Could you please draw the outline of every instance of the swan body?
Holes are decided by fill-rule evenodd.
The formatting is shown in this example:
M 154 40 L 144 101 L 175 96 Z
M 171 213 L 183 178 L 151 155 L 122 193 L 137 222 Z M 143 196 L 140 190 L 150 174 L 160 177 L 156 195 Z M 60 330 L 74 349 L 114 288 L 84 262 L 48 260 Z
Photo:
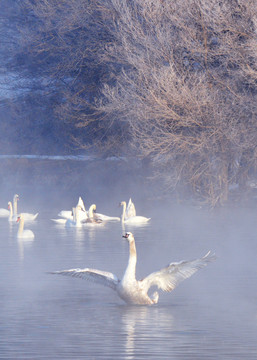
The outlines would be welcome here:
M 19 222 L 19 226 L 17 236 L 17 238 L 28 239 L 32 239 L 34 238 L 34 234 L 31 230 L 27 229 L 24 230 L 24 221 L 23 214 L 20 214 L 17 219 L 17 222 Z
M 51 221 L 55 222 L 57 224 L 61 225 L 65 225 L 68 219 L 62 218 L 58 219 L 51 219 Z
M 134 211 L 132 206 L 132 211 L 128 213 L 126 213 L 127 208 L 125 200 L 120 203 L 120 206 L 123 206 L 123 210 L 121 218 L 122 223 L 129 224 L 140 224 L 147 223 L 150 219 L 143 216 L 138 216 L 136 215 L 127 217 L 127 215 L 129 215 L 137 212 L 135 210 Z
M 0 218 L 9 217 L 9 210 L 4 208 L 0 208 Z
M 22 213 L 23 215 L 24 220 L 27 221 L 32 221 L 36 220 L 36 217 L 37 219 L 39 213 L 34 214 L 30 213 Z
M 120 218 L 118 217 L 114 217 L 106 215 L 99 213 L 94 213 L 94 215 L 93 215 L 96 220 L 109 221 L 120 221 Z
M 198 270 L 202 268 L 215 259 L 215 256 L 210 254 L 209 252 L 201 258 L 190 261 L 183 261 L 171 263 L 161 270 L 152 273 L 143 279 L 141 280 L 136 280 L 136 268 L 137 258 L 135 240 L 133 235 L 131 232 L 127 232 L 123 237 L 129 242 L 129 258 L 127 267 L 121 280 L 119 280 L 117 276 L 112 273 L 94 269 L 87 268 L 81 269 L 74 269 L 51 272 L 51 274 L 57 274 L 66 275 L 74 277 L 78 277 L 98 283 L 111 288 L 116 291 L 119 297 L 129 304 L 150 305 L 158 303 L 159 295 L 157 291 L 154 293 L 152 297 L 149 297 L 148 292 L 150 288 L 154 286 L 164 291 L 170 292 L 182 281 L 191 276 Z

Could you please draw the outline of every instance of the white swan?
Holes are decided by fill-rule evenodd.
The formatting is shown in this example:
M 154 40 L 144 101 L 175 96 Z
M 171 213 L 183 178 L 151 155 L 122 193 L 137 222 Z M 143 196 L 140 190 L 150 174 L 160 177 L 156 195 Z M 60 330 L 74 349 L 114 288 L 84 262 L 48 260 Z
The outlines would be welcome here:
M 27 229 L 24 230 L 24 221 L 23 214 L 20 214 L 17 219 L 17 222 L 19 222 L 19 226 L 17 236 L 17 238 L 29 239 L 33 239 L 34 238 L 34 234 L 31 230 Z
M 15 216 L 13 212 L 13 207 L 11 202 L 9 200 L 8 204 L 9 214 L 8 221 L 11 222 L 17 221 L 17 213 Z
M 0 218 L 10 217 L 9 216 L 9 210 L 4 208 L 0 208 Z
M 2 209 L 0 209 L 1 210 L 6 210 L 1 212 L 3 213 L 2 214 L 6 213 L 4 212 L 6 211 L 7 212 L 7 216 L 4 217 L 8 217 L 8 219 L 10 222 L 15 221 L 17 221 L 17 202 L 19 198 L 19 197 L 16 193 L 13 198 L 13 206 L 12 204 L 9 200 L 8 205 L 8 210 Z M 0 216 L 3 217 L 5 216 Z
M 104 224 L 103 220 L 99 219 L 94 217 L 94 212 L 96 209 L 96 205 L 94 204 L 92 204 L 89 209 L 88 212 L 88 217 L 85 219 L 81 220 L 81 222 L 85 225 L 102 225 Z
M 129 304 L 136 304 L 149 305 L 157 303 L 159 298 L 158 292 L 154 293 L 152 299 L 148 295 L 149 289 L 154 286 L 164 291 L 170 292 L 183 280 L 190 277 L 198 270 L 202 268 L 215 259 L 215 255 L 210 255 L 209 251 L 204 257 L 190 261 L 184 261 L 171 263 L 166 267 L 149 275 L 140 281 L 136 280 L 136 268 L 137 258 L 135 242 L 133 234 L 131 232 L 127 232 L 123 237 L 128 240 L 130 252 L 128 264 L 122 279 L 120 280 L 112 273 L 89 268 L 81 269 L 74 269 L 50 272 L 52 274 L 56 274 L 67 275 L 77 277 L 95 282 L 109 287 L 116 291 L 120 298 Z
M 79 217 L 82 219 L 80 220 L 85 219 L 87 218 L 87 214 L 85 208 L 84 203 L 81 197 L 80 196 L 78 202 L 76 206 L 78 206 L 80 208 L 81 212 L 79 212 Z M 64 218 L 64 219 L 68 219 L 73 220 L 73 215 L 72 211 L 68 210 L 63 210 L 58 213 L 58 216 Z
M 120 206 L 123 206 L 123 210 L 121 218 L 122 223 L 129 224 L 138 224 L 147 223 L 150 219 L 143 216 L 137 216 L 137 215 L 130 217 L 126 218 L 126 202 L 124 201 L 123 200 L 120 204 Z
M 13 198 L 13 216 L 17 218 L 18 212 L 17 202 L 19 199 L 19 195 L 15 194 Z M 25 221 L 33 221 L 37 218 L 39 213 L 34 214 L 30 213 L 27 213 L 23 212 L 22 214 Z
M 16 216 L 17 216 L 17 203 L 19 199 L 19 195 L 17 194 L 16 193 L 13 197 L 13 215 Z
M 71 219 L 67 219 L 66 223 L 65 224 L 66 227 L 81 227 L 82 225 L 79 215 L 80 210 L 80 206 L 77 205 L 76 207 L 72 209 L 73 217 L 72 221 Z
M 93 218 L 97 220 L 106 221 L 120 221 L 120 217 L 116 217 L 110 216 L 95 212 L 96 211 L 96 207 L 95 204 L 93 204 L 94 206 Z M 88 210 L 88 215 L 90 218 L 89 212 Z
M 81 227 L 82 225 L 81 219 L 80 216 L 81 209 L 80 205 L 75 206 L 77 207 L 72 208 L 72 218 L 67 218 L 69 219 L 64 218 L 58 219 L 51 219 L 51 221 L 55 222 L 55 223 L 60 225 L 64 225 L 67 227 Z

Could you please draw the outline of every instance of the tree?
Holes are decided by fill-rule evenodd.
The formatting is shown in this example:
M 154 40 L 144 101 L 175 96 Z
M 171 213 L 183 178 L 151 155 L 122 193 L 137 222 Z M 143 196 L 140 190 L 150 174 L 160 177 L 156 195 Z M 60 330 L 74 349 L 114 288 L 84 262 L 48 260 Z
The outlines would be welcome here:
M 104 93 L 107 102 L 100 104 L 101 110 L 112 118 L 117 116 L 129 125 L 131 141 L 140 156 L 150 158 L 157 167 L 159 175 L 166 174 L 168 188 L 188 188 L 190 192 L 194 191 L 202 199 L 214 206 L 227 200 L 229 185 L 236 182 L 244 185 L 249 174 L 256 165 L 256 145 L 257 135 L 256 112 L 256 59 L 256 1 L 225 1 L 180 0 L 172 1 L 159 0 L 153 1 L 136 0 L 132 2 L 124 0 L 109 0 L 108 5 L 115 15 L 115 25 L 112 32 L 116 40 L 108 50 L 110 58 L 123 65 L 123 70 L 118 76 L 114 86 L 106 85 Z
M 230 184 L 238 183 L 243 189 L 250 174 L 255 170 L 257 157 L 256 90 L 257 72 L 256 1 L 228 0 L 173 0 L 64 0 L 18 1 L 13 0 L 16 6 L 11 25 L 9 18 L 3 19 L 13 32 L 13 23 L 19 32 L 15 34 L 11 54 L 5 62 L 5 68 L 16 77 L 14 82 L 18 95 L 15 100 L 28 98 L 32 107 L 43 108 L 53 121 L 53 129 L 62 122 L 67 131 L 79 146 L 92 146 L 102 152 L 112 153 L 133 151 L 136 156 L 150 161 L 155 166 L 157 177 L 164 179 L 167 190 L 193 194 L 214 206 L 228 200 Z

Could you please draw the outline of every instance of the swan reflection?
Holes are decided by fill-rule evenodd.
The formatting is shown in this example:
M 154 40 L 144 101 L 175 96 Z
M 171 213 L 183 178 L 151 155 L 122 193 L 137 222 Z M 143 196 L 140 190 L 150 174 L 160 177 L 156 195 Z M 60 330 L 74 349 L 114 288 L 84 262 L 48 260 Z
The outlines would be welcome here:
M 137 359 L 137 348 L 140 352 L 140 342 L 144 340 L 138 334 L 144 334 L 144 338 L 149 338 L 153 339 L 155 336 L 159 336 L 160 330 L 160 324 L 162 324 L 162 328 L 165 327 L 167 332 L 170 334 L 171 331 L 174 331 L 174 320 L 173 316 L 170 311 L 170 307 L 158 307 L 136 306 L 124 306 L 123 308 L 121 320 L 122 320 L 123 333 L 124 333 L 126 337 L 125 346 L 126 359 Z

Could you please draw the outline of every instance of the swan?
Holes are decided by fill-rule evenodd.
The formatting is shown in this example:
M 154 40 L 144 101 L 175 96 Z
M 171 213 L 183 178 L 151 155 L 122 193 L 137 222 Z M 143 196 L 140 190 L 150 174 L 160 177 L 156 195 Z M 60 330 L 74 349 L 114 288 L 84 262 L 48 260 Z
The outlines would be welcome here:
M 94 211 L 93 214 L 93 218 L 97 220 L 106 221 L 120 221 L 120 217 L 114 217 L 110 216 L 95 212 L 96 210 L 96 206 L 97 205 L 93 204 L 94 205 L 93 210 Z M 88 216 L 90 219 L 90 215 L 88 210 Z M 91 214 L 92 216 L 92 213 Z
M 89 209 L 88 212 L 88 217 L 85 219 L 81 220 L 81 222 L 85 225 L 102 225 L 104 224 L 103 220 L 94 217 L 94 212 L 96 209 L 96 205 L 94 204 L 92 204 Z
M 67 227 L 81 227 L 82 225 L 80 217 L 81 208 L 78 204 L 76 207 L 72 208 L 71 214 L 72 212 L 72 218 L 69 218 L 51 219 L 51 221 L 55 222 L 55 223 L 60 225 L 64 225 Z
M 136 280 L 136 268 L 137 258 L 135 240 L 132 232 L 128 232 L 122 237 L 128 240 L 129 246 L 129 258 L 127 267 L 121 280 L 119 280 L 117 276 L 112 273 L 94 269 L 87 268 L 81 269 L 74 269 L 50 272 L 50 274 L 57 274 L 78 277 L 98 283 L 109 287 L 116 291 L 119 297 L 129 304 L 150 305 L 158 303 L 159 295 L 157 291 L 154 293 L 152 299 L 148 294 L 149 289 L 154 286 L 164 291 L 170 292 L 181 282 L 193 275 L 198 270 L 202 268 L 215 259 L 215 255 L 211 255 L 209 251 L 206 255 L 201 258 L 190 261 L 183 261 L 171 263 L 167 266 L 156 272 L 155 271 L 140 281 Z
M 80 217 L 80 212 L 81 208 L 80 205 L 77 205 L 76 207 L 72 209 L 73 217 L 73 219 L 67 219 L 65 225 L 67 227 L 81 227 L 82 225 L 82 223 Z
M 84 203 L 81 197 L 80 196 L 78 202 L 76 206 L 79 206 L 81 211 L 81 213 L 79 213 L 79 217 L 80 217 L 82 221 L 82 219 L 86 219 L 87 218 L 87 214 L 85 208 Z M 73 220 L 73 215 L 72 211 L 68 210 L 63 210 L 58 213 L 58 216 L 64 218 L 64 219 L 68 219 Z
M 29 239 L 33 239 L 34 238 L 34 234 L 31 230 L 27 229 L 24 230 L 24 221 L 23 214 L 20 214 L 17 219 L 17 222 L 19 222 L 19 226 L 17 236 L 17 238 Z
M 16 216 L 17 216 L 17 203 L 19 199 L 19 195 L 17 194 L 16 193 L 13 197 L 13 215 Z
M 13 207 L 11 202 L 10 201 L 8 202 L 9 216 L 8 221 L 11 222 L 17 221 L 17 213 L 15 216 L 13 212 Z
M 11 221 L 16 221 L 17 219 L 17 202 L 19 198 L 19 197 L 16 193 L 13 198 L 13 206 L 12 204 L 9 200 L 8 205 L 8 210 L 6 209 L 0 209 L 0 217 L 8 217 L 8 220 Z
M 26 221 L 33 221 L 37 218 L 39 213 L 34 214 L 30 213 L 24 213 L 23 211 L 22 216 L 23 214 L 23 219 Z M 15 194 L 13 198 L 13 216 L 17 218 L 17 202 L 19 199 L 19 195 Z
M 149 221 L 150 219 L 143 216 L 137 216 L 137 215 L 130 217 L 126 218 L 126 202 L 124 201 L 123 200 L 120 204 L 120 206 L 123 206 L 123 210 L 121 218 L 122 223 L 131 224 L 136 224 L 145 223 Z

